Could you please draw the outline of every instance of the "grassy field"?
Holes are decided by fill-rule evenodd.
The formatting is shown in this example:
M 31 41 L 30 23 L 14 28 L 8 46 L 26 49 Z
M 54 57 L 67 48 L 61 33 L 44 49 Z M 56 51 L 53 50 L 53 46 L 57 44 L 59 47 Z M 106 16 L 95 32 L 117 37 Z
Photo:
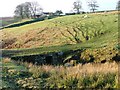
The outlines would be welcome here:
M 21 53 L 34 54 L 38 54 L 44 52 L 58 51 L 74 49 L 83 48 L 96 48 L 100 47 L 109 46 L 111 43 L 113 46 L 117 46 L 118 38 L 118 22 L 117 17 L 118 19 L 117 13 L 109 14 L 88 14 L 88 18 L 84 18 L 84 15 L 79 15 L 67 16 L 59 17 L 54 19 L 48 20 L 43 21 L 27 25 L 25 25 L 18 27 L 2 29 L 4 30 L 0 33 L 3 33 L 3 49 L 21 50 L 23 52 Z M 89 40 L 85 40 L 85 39 L 82 34 L 83 33 L 79 31 L 77 38 L 81 39 L 81 43 L 77 43 L 72 35 L 68 32 L 66 28 L 68 28 L 69 31 L 75 35 L 75 32 L 73 31 L 74 27 L 80 27 L 82 30 L 85 36 L 87 35 L 89 38 Z M 63 32 L 64 34 L 64 35 L 62 34 Z
M 58 52 L 62 52 L 67 53 L 66 58 L 65 56 L 64 61 L 73 56 L 78 56 L 79 60 L 75 62 L 71 62 L 75 60 L 72 59 L 68 62 L 61 65 L 36 65 L 31 62 L 23 62 L 15 60 L 11 60 L 10 58 L 5 58 L 2 60 L 3 66 L 3 87 L 10 87 L 11 85 L 15 88 L 33 89 L 46 88 L 90 88 L 101 89 L 108 88 L 112 89 L 114 88 L 118 88 L 118 66 L 120 58 L 119 51 L 118 40 L 119 42 L 118 35 L 118 12 L 111 12 L 107 13 L 95 13 L 87 14 L 86 18 L 84 14 L 80 15 L 74 15 L 59 17 L 53 19 L 37 22 L 16 27 L 7 28 L 3 29 L 0 33 L 3 37 L 2 38 L 2 52 L 3 56 L 15 57 L 22 56 L 28 56 L 33 55 L 46 54 Z M 74 51 L 77 50 L 81 50 L 82 52 L 73 53 L 69 53 L 69 51 Z

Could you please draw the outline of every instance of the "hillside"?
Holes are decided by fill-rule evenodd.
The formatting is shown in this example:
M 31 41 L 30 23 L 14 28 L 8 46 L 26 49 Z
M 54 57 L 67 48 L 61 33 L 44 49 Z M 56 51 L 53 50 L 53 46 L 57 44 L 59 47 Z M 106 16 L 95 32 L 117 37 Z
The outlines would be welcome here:
M 52 46 L 70 44 L 76 44 L 76 42 L 73 37 L 71 33 L 75 34 L 74 28 L 77 29 L 76 27 L 80 27 L 82 30 L 84 34 L 84 36 L 88 36 L 90 38 L 86 42 L 85 37 L 84 38 L 81 31 L 79 31 L 77 38 L 81 39 L 81 43 L 88 42 L 91 40 L 94 41 L 94 39 L 98 38 L 99 39 L 103 38 L 104 36 L 108 36 L 109 39 L 110 37 L 111 38 L 109 42 L 114 39 L 114 36 L 117 36 L 117 22 L 118 24 L 117 17 L 118 19 L 117 14 L 113 15 L 115 14 L 89 14 L 87 18 L 84 18 L 84 15 L 80 15 L 68 16 L 61 17 L 49 20 L 47 20 L 31 24 L 18 27 L 3 29 L 3 48 L 6 49 L 25 48 L 37 48 L 43 46 Z M 113 38 L 109 35 L 113 35 Z M 104 40 L 108 39 L 105 37 L 106 39 L 104 39 Z
M 30 24 L 24 25 L 19 27 L 9 28 L 3 29 L 3 41 L 2 46 L 4 50 L 3 51 L 3 55 L 18 55 L 22 56 L 27 55 L 33 55 L 45 53 L 54 52 L 58 52 L 62 51 L 64 52 L 72 50 L 83 49 L 87 49 L 81 54 L 81 58 L 82 58 L 89 61 L 92 55 L 96 61 L 100 61 L 105 60 L 108 58 L 107 60 L 111 60 L 116 56 L 118 52 L 117 50 L 118 46 L 117 47 L 118 41 L 118 16 L 116 12 L 114 13 L 100 13 L 96 14 L 80 15 L 65 16 L 52 19 L 48 20 L 46 20 Z M 119 56 L 116 57 L 119 58 Z
M 118 82 L 118 69 L 120 58 L 119 51 L 120 47 L 118 44 L 119 40 L 118 35 L 118 17 L 117 12 L 110 12 L 108 13 L 100 13 L 76 15 L 65 16 L 33 23 L 25 24 L 26 22 L 23 21 L 24 25 L 19 22 L 17 24 L 13 24 L 14 27 L 8 28 L 8 27 L 1 30 L 0 33 L 2 37 L 2 54 L 3 58 L 0 58 L 2 70 L 2 83 L 3 83 L 1 87 L 6 88 L 19 88 L 32 89 L 51 88 L 49 89 L 56 88 L 62 89 L 67 88 L 84 88 L 82 89 L 93 88 L 97 89 L 112 88 L 110 89 L 117 88 L 120 86 Z

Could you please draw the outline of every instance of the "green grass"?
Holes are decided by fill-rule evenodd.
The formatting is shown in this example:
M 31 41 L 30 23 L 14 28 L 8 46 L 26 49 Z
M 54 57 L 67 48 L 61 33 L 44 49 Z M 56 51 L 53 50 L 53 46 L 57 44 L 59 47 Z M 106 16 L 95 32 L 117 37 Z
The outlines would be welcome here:
M 29 30 L 33 30 L 34 28 L 34 30 L 39 28 L 42 27 L 54 27 L 55 24 L 58 23 L 56 24 L 63 27 L 63 25 L 67 25 L 74 24 L 71 22 L 78 22 L 78 24 L 80 20 L 81 21 L 83 15 L 75 15 L 71 16 L 65 16 L 49 20 L 47 20 L 40 22 L 35 23 L 30 25 L 26 25 L 19 27 L 14 28 L 4 29 L 5 32 L 6 30 L 12 33 L 15 32 L 17 33 L 15 34 L 22 34 L 18 32 L 20 32 L 24 30 L 25 32 Z M 108 24 L 107 25 L 109 24 L 110 27 L 114 26 L 114 20 L 118 19 L 117 18 L 117 15 L 110 15 L 106 16 L 102 15 L 88 15 L 90 18 L 82 20 L 84 24 L 84 22 L 90 23 L 88 22 L 96 23 L 96 21 L 102 20 L 106 21 L 104 22 Z M 59 22 L 62 22 L 60 25 Z M 113 22 L 110 22 L 112 21 L 113 21 Z M 112 24 L 110 23 L 113 23 L 113 24 Z
M 116 48 L 118 43 L 118 25 L 117 14 L 108 14 L 106 15 L 102 14 L 98 15 L 92 14 L 88 14 L 88 18 L 83 19 L 83 15 L 79 15 L 65 16 L 52 19 L 25 25 L 19 27 L 9 28 L 3 29 L 3 41 L 16 38 L 15 42 L 6 46 L 7 48 L 3 48 L 2 50 L 3 56 L 11 56 L 9 57 L 18 56 L 24 56 L 28 55 L 44 54 L 52 52 L 59 52 L 61 51 L 66 52 L 70 50 L 75 50 L 79 49 L 88 51 L 81 53 L 81 56 L 83 56 L 83 58 L 88 58 L 89 61 L 89 55 L 93 55 L 96 61 L 100 59 L 100 60 L 104 60 L 104 57 L 110 59 L 116 55 L 116 52 L 114 52 L 113 48 Z M 22 87 L 27 88 L 33 88 L 33 89 L 37 87 L 39 88 L 43 87 L 52 88 L 75 88 L 73 87 L 80 88 L 112 88 L 118 88 L 117 83 L 118 85 L 117 78 L 118 78 L 116 72 L 117 68 L 117 64 L 111 64 L 107 63 L 103 64 L 100 66 L 97 64 L 94 65 L 97 66 L 94 71 L 92 67 L 90 66 L 94 64 L 80 65 L 71 67 L 57 66 L 56 67 L 47 65 L 39 66 L 21 62 L 19 63 L 23 63 L 18 65 L 18 64 L 12 61 L 11 62 L 3 63 L 3 78 L 4 78 L 3 82 L 3 86 L 7 87 L 11 87 L 12 86 L 22 88 Z M 70 28 L 75 26 L 76 24 L 84 30 L 88 29 L 89 35 L 93 37 L 91 39 L 87 41 L 83 40 L 84 39 L 81 35 L 79 36 L 83 42 L 75 44 L 71 43 L 69 39 L 61 35 L 60 32 L 62 32 L 71 37 L 66 31 L 66 25 Z M 94 37 L 93 35 L 93 31 L 98 31 L 101 30 L 104 34 L 100 34 Z M 53 42 L 51 43 L 46 43 L 43 45 L 40 44 L 44 41 L 46 42 L 51 41 Z M 90 71 L 93 73 L 91 74 L 87 74 L 86 70 Z M 16 71 L 14 72 L 7 72 L 12 69 Z M 101 19 L 103 23 L 104 21 L 104 27 L 102 27 Z M 14 45 L 18 45 L 19 44 L 22 46 L 18 47 Z M 55 33 L 56 35 L 57 33 L 57 37 L 53 37 Z M 83 72 L 75 73 L 79 71 L 79 70 L 79 69 Z M 42 37 L 43 33 L 45 36 L 45 38 Z M 21 72 L 21 70 L 25 70 L 25 72 Z M 96 73 L 97 69 L 100 73 Z M 85 27 L 81 27 L 82 24 Z M 29 72 L 27 72 L 27 69 L 29 69 Z M 72 29 L 69 30 L 72 32 Z M 29 41 L 26 43 L 24 42 Z M 9 79 L 6 78 L 9 77 Z M 18 84 L 18 86 L 15 85 Z M 115 73 L 114 71 L 115 68 Z M 111 72 L 113 73 L 108 73 Z M 12 84 L 11 82 L 12 79 Z
M 2 62 L 2 67 L 4 68 L 5 67 L 10 69 L 14 69 L 18 71 L 23 70 L 27 70 L 24 66 L 20 65 L 17 65 L 15 62 L 11 61 L 6 63 Z M 4 60 L 4 59 L 3 58 L 3 60 Z
M 22 65 L 18 65 L 18 64 L 14 62 L 9 59 L 10 61 L 5 61 L 8 60 L 8 58 L 4 59 L 3 57 L 2 62 L 2 72 L 0 74 L 2 74 L 2 83 L 0 84 L 1 86 L 0 87 L 5 88 L 9 88 L 13 89 L 17 88 L 17 85 L 16 85 L 14 80 L 20 77 L 17 76 L 19 76 L 19 72 L 20 73 L 23 71 L 25 71 L 26 73 L 27 69 L 27 68 Z
M 52 19 L 34 23 L 32 24 L 22 26 L 18 27 L 4 29 L 3 32 L 7 33 L 6 34 L 5 38 L 2 39 L 14 38 L 13 37 L 18 39 L 12 44 L 15 45 L 22 45 L 18 48 L 16 47 L 12 47 L 11 50 L 7 49 L 9 50 L 4 49 L 3 52 L 3 56 L 4 54 L 15 55 L 22 55 L 20 56 L 29 55 L 38 54 L 52 52 L 64 51 L 71 50 L 91 48 L 92 49 L 108 46 L 112 43 L 114 43 L 114 46 L 116 46 L 118 37 L 118 22 L 117 18 L 118 18 L 117 14 L 108 14 L 106 15 L 102 14 L 98 15 L 92 14 L 88 14 L 88 18 L 83 19 L 83 15 L 77 15 L 65 16 Z M 60 32 L 62 32 L 69 36 L 69 34 L 67 34 L 66 29 L 65 31 L 66 26 L 71 27 L 75 26 L 77 24 L 81 26 L 82 25 L 86 25 L 88 26 L 84 26 L 83 30 L 86 30 L 84 29 L 88 28 L 89 36 L 92 36 L 94 30 L 97 31 L 101 30 L 101 31 L 105 33 L 103 35 L 99 35 L 90 39 L 91 40 L 86 41 L 82 40 L 84 41 L 81 43 L 75 44 L 71 44 L 69 39 L 65 37 L 61 36 Z M 55 32 L 58 36 L 54 38 L 53 39 L 53 35 Z M 47 36 L 41 40 L 43 34 Z M 29 41 L 26 43 L 24 43 L 26 38 Z M 43 30 L 44 28 L 48 28 L 47 29 L 42 32 L 42 28 Z M 45 42 L 44 46 L 40 44 L 43 42 Z M 102 25 L 101 20 L 104 24 L 103 28 Z M 49 41 L 51 41 L 51 43 L 45 43 Z M 28 39 L 32 37 L 32 40 Z M 81 34 L 79 37 L 82 38 Z M 28 44 L 30 46 L 27 48 Z M 27 35 L 28 35 L 28 37 L 24 36 Z M 37 43 L 39 44 L 35 44 L 35 42 Z M 42 33 L 39 33 L 40 32 Z M 69 44 L 71 45 L 68 45 Z
M 21 66 L 18 66 L 12 62 L 11 63 L 3 64 L 3 67 L 7 67 L 11 69 L 15 69 L 19 71 L 20 70 L 25 70 L 25 67 Z

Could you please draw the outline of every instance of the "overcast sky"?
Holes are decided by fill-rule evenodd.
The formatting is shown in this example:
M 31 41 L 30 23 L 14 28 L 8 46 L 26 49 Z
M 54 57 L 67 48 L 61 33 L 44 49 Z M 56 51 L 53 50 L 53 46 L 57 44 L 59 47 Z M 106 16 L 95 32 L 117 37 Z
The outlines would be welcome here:
M 0 3 L 0 17 L 12 16 L 14 15 L 14 11 L 16 6 L 27 1 L 27 2 L 32 1 L 37 1 L 41 6 L 45 12 L 55 12 L 57 10 L 61 10 L 65 13 L 66 12 L 70 12 L 72 10 L 73 6 L 73 2 L 77 0 L 1 0 Z M 118 0 L 97 0 L 98 4 L 100 7 L 99 6 L 98 10 L 114 10 L 116 8 L 116 4 Z M 83 11 L 89 11 L 89 9 L 86 3 L 88 0 L 81 0 L 82 2 L 83 7 Z

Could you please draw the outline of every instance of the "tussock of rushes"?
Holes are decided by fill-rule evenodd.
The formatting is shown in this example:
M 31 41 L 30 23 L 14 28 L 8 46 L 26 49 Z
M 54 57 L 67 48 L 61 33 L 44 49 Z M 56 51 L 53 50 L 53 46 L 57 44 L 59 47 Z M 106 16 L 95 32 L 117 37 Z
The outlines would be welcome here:
M 78 66 L 69 67 L 59 66 L 54 66 L 56 67 L 49 65 L 37 66 L 33 65 L 30 67 L 29 68 L 30 72 L 34 72 L 32 73 L 37 72 L 42 72 L 43 71 L 51 73 L 54 72 L 58 72 L 59 74 L 62 73 L 69 75 L 80 74 L 80 75 L 83 74 L 90 74 L 101 73 L 105 74 L 110 73 L 116 73 L 118 70 L 118 64 L 115 62 L 107 62 L 103 64 L 97 63 L 99 64 L 93 64 L 89 63 L 84 65 L 80 64 L 76 65 Z
M 29 82 L 33 84 L 28 86 L 36 86 L 36 82 L 37 83 L 39 83 L 35 81 L 33 81 L 36 80 L 40 81 L 39 82 L 41 84 L 37 85 L 38 89 L 39 87 L 50 88 L 71 88 L 69 87 L 76 88 L 117 88 L 118 82 L 117 83 L 118 79 L 117 73 L 118 71 L 118 64 L 115 62 L 107 62 L 103 64 L 97 63 L 89 63 L 84 65 L 80 64 L 79 64 L 76 66 L 70 67 L 66 67 L 61 65 L 61 66 L 43 65 L 42 66 L 32 65 L 28 63 L 25 63 L 25 64 L 28 68 L 30 73 L 32 73 L 32 76 L 30 77 L 35 78 L 31 81 L 30 82 L 29 78 L 25 80 L 24 79 L 22 80 L 27 82 L 25 84 Z M 18 83 L 23 86 L 25 85 L 23 84 L 22 84 Z
M 72 68 L 73 67 L 69 68 L 68 72 L 69 70 L 69 73 L 75 73 L 75 72 L 79 74 L 86 74 L 84 73 L 88 74 L 101 73 L 105 73 L 103 74 L 107 73 L 105 74 L 110 73 L 116 73 L 118 71 L 118 67 L 117 63 L 113 62 L 113 63 L 106 62 L 105 64 L 91 64 L 89 63 L 82 66 L 81 64 L 76 66 Z

